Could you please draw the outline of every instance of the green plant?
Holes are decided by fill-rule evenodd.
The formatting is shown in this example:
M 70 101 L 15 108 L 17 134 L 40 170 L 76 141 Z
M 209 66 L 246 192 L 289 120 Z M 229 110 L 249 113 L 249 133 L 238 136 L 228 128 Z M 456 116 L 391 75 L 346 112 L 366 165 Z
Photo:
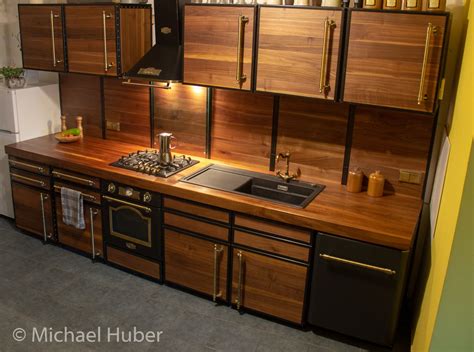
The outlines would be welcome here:
M 13 67 L 9 66 L 5 66 L 5 67 L 0 68 L 0 76 L 3 76 L 5 79 L 18 78 L 22 76 L 24 72 L 24 69 L 22 68 Z

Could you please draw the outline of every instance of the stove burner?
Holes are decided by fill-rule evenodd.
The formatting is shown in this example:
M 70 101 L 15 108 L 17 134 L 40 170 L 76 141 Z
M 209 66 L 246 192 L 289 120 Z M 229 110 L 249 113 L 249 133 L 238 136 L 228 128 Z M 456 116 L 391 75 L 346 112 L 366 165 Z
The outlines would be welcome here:
M 160 164 L 159 158 L 159 154 L 157 150 L 149 151 L 145 150 L 131 153 L 125 156 L 120 157 L 120 159 L 110 165 L 117 167 L 123 168 L 165 178 L 173 175 L 200 162 L 199 161 L 191 159 L 192 158 L 184 155 L 177 156 L 173 156 L 173 160 L 167 164 Z

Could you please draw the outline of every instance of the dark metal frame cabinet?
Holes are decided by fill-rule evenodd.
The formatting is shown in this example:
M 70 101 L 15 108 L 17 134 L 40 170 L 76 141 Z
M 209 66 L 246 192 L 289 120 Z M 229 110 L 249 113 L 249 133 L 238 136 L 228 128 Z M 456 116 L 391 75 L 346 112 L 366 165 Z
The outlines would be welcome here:
M 392 345 L 398 321 L 407 274 L 407 268 L 409 252 L 397 250 L 320 233 L 317 237 L 313 268 L 311 295 L 308 320 L 311 324 L 383 345 Z

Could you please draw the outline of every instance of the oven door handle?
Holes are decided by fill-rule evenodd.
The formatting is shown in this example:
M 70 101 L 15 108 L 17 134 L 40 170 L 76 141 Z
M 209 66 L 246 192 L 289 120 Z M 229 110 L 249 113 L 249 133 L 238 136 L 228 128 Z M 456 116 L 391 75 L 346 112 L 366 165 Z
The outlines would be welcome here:
M 114 198 L 107 196 L 104 195 L 103 198 L 109 201 L 115 202 L 127 205 L 135 208 L 140 209 L 146 212 L 147 213 L 151 213 L 152 211 L 152 209 L 148 207 L 139 205 L 125 201 Z

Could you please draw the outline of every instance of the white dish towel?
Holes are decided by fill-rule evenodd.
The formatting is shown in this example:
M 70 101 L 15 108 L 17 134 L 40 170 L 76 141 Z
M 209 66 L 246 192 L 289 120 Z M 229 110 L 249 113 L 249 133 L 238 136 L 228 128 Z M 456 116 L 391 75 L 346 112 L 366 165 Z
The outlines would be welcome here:
M 62 221 L 67 225 L 73 226 L 78 229 L 85 229 L 84 211 L 83 204 L 83 200 L 82 193 L 78 191 L 64 187 L 61 187 L 61 194 L 62 216 Z

